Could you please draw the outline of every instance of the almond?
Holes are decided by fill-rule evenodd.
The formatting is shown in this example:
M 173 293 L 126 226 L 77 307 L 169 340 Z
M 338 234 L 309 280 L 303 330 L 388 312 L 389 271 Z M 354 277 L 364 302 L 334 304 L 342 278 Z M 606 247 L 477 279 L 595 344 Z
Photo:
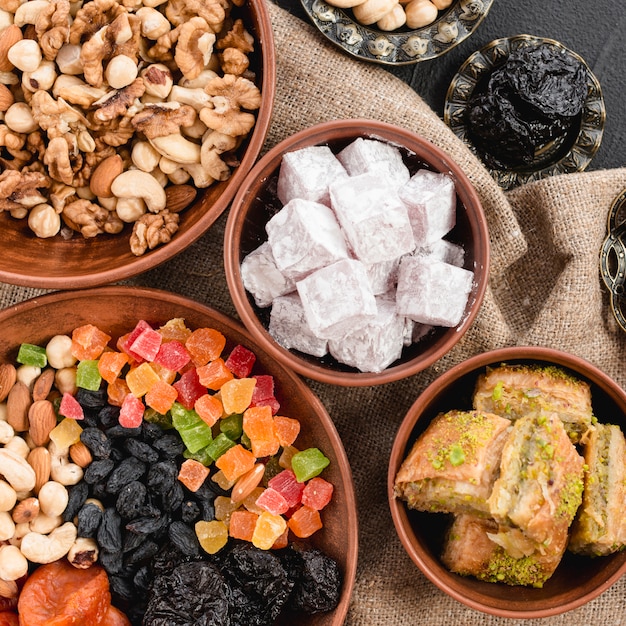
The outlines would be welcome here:
M 173 213 L 177 213 L 183 210 L 193 202 L 197 194 L 196 189 L 190 185 L 183 184 L 179 185 L 171 185 L 165 188 L 166 200 L 166 209 Z
M 21 381 L 17 381 L 10 390 L 7 397 L 7 421 L 13 428 L 17 432 L 23 432 L 28 431 L 29 427 L 28 413 L 32 402 L 30 391 L 27 385 Z
M 52 388 L 54 382 L 55 370 L 51 368 L 46 368 L 37 378 L 34 383 L 32 394 L 33 401 L 43 400 L 47 398 Z
M 0 365 L 0 402 L 3 402 L 7 397 L 10 391 L 14 385 L 17 379 L 17 373 L 14 365 L 8 363 Z
M 4 84 L 0 84 L 0 112 L 5 112 L 15 101 L 14 97 L 11 91 Z
M 79 441 L 71 445 L 69 449 L 69 454 L 71 459 L 74 463 L 82 468 L 85 468 L 92 462 L 93 458 L 91 453 L 89 449 L 83 442 Z
M 51 463 L 51 457 L 47 447 L 40 446 L 32 449 L 27 458 L 28 463 L 34 470 L 36 479 L 35 482 L 34 493 L 37 494 L 42 485 L 49 481 L 50 477 Z
M 5 28 L 0 34 L 0 71 L 5 72 L 9 72 L 14 69 L 14 66 L 8 58 L 8 51 L 14 44 L 23 39 L 23 36 L 20 27 L 15 24 L 12 24 Z
M 28 410 L 29 429 L 29 433 L 35 446 L 42 446 L 48 444 L 50 432 L 54 429 L 57 424 L 56 413 L 52 404 L 48 399 L 34 401 Z
M 111 190 L 111 185 L 114 179 L 124 171 L 123 161 L 120 155 L 115 154 L 109 157 L 100 162 L 92 174 L 89 184 L 90 190 L 98 197 L 110 198 L 114 195 Z

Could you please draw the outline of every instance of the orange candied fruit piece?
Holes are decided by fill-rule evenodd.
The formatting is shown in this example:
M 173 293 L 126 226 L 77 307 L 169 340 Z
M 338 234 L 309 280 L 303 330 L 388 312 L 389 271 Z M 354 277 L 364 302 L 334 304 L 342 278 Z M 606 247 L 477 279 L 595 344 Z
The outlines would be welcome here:
M 151 362 L 150 365 L 156 373 L 160 379 L 169 384 L 171 384 L 175 381 L 177 376 L 177 372 L 166 368 L 159 364 L 155 362 Z
M 128 385 L 124 379 L 117 378 L 113 382 L 108 384 L 107 389 L 107 395 L 109 404 L 121 407 L 124 399 L 130 392 Z
M 251 542 L 256 524 L 259 516 L 255 513 L 243 509 L 239 509 L 231 513 L 229 524 L 229 533 L 231 537 Z
M 158 379 L 145 395 L 145 404 L 150 407 L 162 415 L 165 415 L 171 408 L 178 396 L 177 390 L 171 385 L 161 379 Z
M 241 444 L 237 444 L 229 449 L 216 460 L 215 464 L 223 473 L 227 480 L 233 481 L 252 469 L 255 464 L 256 458 L 253 453 L 246 449 Z
M 278 515 L 274 515 L 264 510 L 258 518 L 252 538 L 252 542 L 255 547 L 266 550 L 270 549 L 278 538 L 283 534 L 287 527 L 287 524 L 282 516 Z
M 129 361 L 129 356 L 125 353 L 113 351 L 104 351 L 98 361 L 98 370 L 102 378 L 108 383 L 112 383 L 120 375 L 123 368 Z
M 226 344 L 226 337 L 220 332 L 211 328 L 200 328 L 193 331 L 184 344 L 196 366 L 206 365 L 210 361 L 217 359 L 221 354 Z
M 143 397 L 160 379 L 158 375 L 154 370 L 149 363 L 145 362 L 135 368 L 131 368 L 127 374 L 125 380 L 131 392 L 137 397 Z
M 212 426 L 223 416 L 223 406 L 220 399 L 210 394 L 204 394 L 197 399 L 194 405 L 194 408 L 196 412 L 207 425 Z
M 164 342 L 176 340 L 184 344 L 191 334 L 192 332 L 186 325 L 183 318 L 172 318 L 156 331 L 161 334 Z
M 92 324 L 87 324 L 82 326 L 75 328 L 72 334 L 71 354 L 78 360 L 96 360 L 103 352 L 111 338 L 111 337 Z
M 284 448 L 292 445 L 296 440 L 300 431 L 300 422 L 296 419 L 278 415 L 274 416 L 274 429 L 279 442 L 280 446 Z
M 243 413 L 243 430 L 250 440 L 253 454 L 258 458 L 275 455 L 279 451 L 280 444 L 274 429 L 274 423 L 271 406 L 250 407 Z
M 226 415 L 230 415 L 234 413 L 241 414 L 249 407 L 256 382 L 255 378 L 244 378 L 240 379 L 234 379 L 223 384 L 220 390 L 221 399 L 224 407 L 224 411 Z
M 298 510 L 293 513 L 288 522 L 289 529 L 299 538 L 307 538 L 323 527 L 320 514 L 318 511 L 307 506 L 303 505 Z
M 197 460 L 191 459 L 186 459 L 181 465 L 178 476 L 178 480 L 188 489 L 193 492 L 196 492 L 202 485 L 209 474 L 209 469 Z
M 204 365 L 197 367 L 196 371 L 201 384 L 211 390 L 218 391 L 224 384 L 235 377 L 225 364 L 224 360 L 221 358 L 217 358 Z

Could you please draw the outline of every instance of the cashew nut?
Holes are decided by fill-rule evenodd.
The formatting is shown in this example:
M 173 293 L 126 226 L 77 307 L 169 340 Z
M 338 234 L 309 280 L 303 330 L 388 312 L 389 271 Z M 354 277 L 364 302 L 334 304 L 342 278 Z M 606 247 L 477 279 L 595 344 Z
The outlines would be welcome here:
M 67 522 L 55 529 L 48 535 L 44 535 L 40 533 L 30 532 L 23 537 L 21 544 L 21 552 L 30 562 L 42 564 L 50 563 L 66 556 L 76 539 L 77 533 L 77 529 L 73 522 Z
M 28 562 L 18 547 L 11 545 L 2 545 L 0 548 L 0 578 L 4 580 L 16 580 L 26 575 L 28 571 Z
M 116 203 L 115 211 L 120 220 L 127 223 L 135 223 L 140 217 L 146 213 L 146 204 L 142 198 L 119 198 Z
M 35 487 L 35 471 L 28 463 L 25 458 L 13 451 L 5 447 L 0 449 L 0 473 L 16 492 L 29 492 Z
M 26 459 L 30 452 L 30 448 L 28 444 L 25 439 L 21 436 L 15 435 L 4 445 L 4 450 L 10 451 L 18 455 L 24 459 Z M 17 489 L 15 491 L 30 491 L 30 489 L 23 490 Z
M 12 519 L 10 512 L 6 511 L 0 511 L 0 541 L 7 541 L 13 537 L 15 532 L 15 524 Z
M 14 430 L 10 424 L 4 420 L 0 420 L 0 444 L 6 444 L 14 435 Z
M 68 491 L 64 485 L 55 481 L 47 481 L 40 489 L 38 495 L 40 508 L 43 514 L 52 517 L 61 515 L 67 506 L 69 498 Z
M 200 163 L 200 146 L 197 144 L 188 140 L 179 133 L 172 134 L 154 138 L 149 140 L 152 145 L 159 153 L 177 163 L 181 164 L 196 163 Z
M 176 185 L 184 184 L 188 182 L 191 176 L 189 172 L 187 172 L 183 165 L 178 168 L 168 176 L 169 181 Z M 191 167 L 198 164 L 191 164 L 187 167 Z
M 51 458 L 51 464 L 50 475 L 52 480 L 67 486 L 77 484 L 83 477 L 84 472 L 82 468 L 76 464 L 69 461 L 69 449 L 60 450 L 52 440 L 48 447 Z
M 43 9 L 45 9 L 49 4 L 48 0 L 30 0 L 20 5 L 15 12 L 14 17 L 14 22 L 17 26 L 21 27 L 27 24 L 35 24 L 39 15 Z
M 93 538 L 78 537 L 68 552 L 67 557 L 68 561 L 75 567 L 79 569 L 87 569 L 97 561 L 99 550 L 96 542 Z
M 111 186 L 111 190 L 114 196 L 118 198 L 143 198 L 149 211 L 156 213 L 164 209 L 166 205 L 166 195 L 164 189 L 154 177 L 149 173 L 138 170 L 127 170 L 115 178 Z M 199 145 L 198 147 L 198 157 L 199 155 Z
M 63 522 L 62 516 L 50 516 L 40 513 L 36 518 L 29 523 L 28 527 L 30 531 L 46 535 L 53 531 L 54 529 L 59 527 Z
M 193 107 L 198 111 L 203 108 L 208 106 L 212 106 L 212 97 L 205 92 L 203 88 L 198 87 L 194 88 L 183 87 L 179 85 L 172 86 L 168 100 L 183 104 L 187 104 Z

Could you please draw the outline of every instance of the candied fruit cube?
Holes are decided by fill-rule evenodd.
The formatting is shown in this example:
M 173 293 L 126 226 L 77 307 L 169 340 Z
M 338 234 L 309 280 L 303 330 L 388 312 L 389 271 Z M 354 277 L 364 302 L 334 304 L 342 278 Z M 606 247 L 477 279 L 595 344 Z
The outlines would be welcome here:
M 125 380 L 132 394 L 138 397 L 144 396 L 160 379 L 158 375 L 154 370 L 149 363 L 145 362 L 135 368 L 131 368 L 127 374 Z
M 300 422 L 296 419 L 279 415 L 274 416 L 274 431 L 281 447 L 285 448 L 292 445 L 296 440 L 300 431 Z
M 139 320 L 133 330 L 119 339 L 117 343 L 118 349 L 128 354 L 136 361 L 140 363 L 144 360 L 140 355 L 132 351 L 131 347 L 136 338 L 144 331 L 153 328 L 144 320 Z
M 178 479 L 186 488 L 195 493 L 202 485 L 209 474 L 209 468 L 198 461 L 193 459 L 186 459 L 181 465 L 179 470 Z
M 80 420 L 84 419 L 84 415 L 83 408 L 72 394 L 66 392 L 62 396 L 58 411 L 61 416 L 75 420 Z
M 228 538 L 228 526 L 222 521 L 217 520 L 207 521 L 202 520 L 195 523 L 195 531 L 202 549 L 209 554 L 215 554 L 226 545 Z
M 256 380 L 256 384 L 252 396 L 250 404 L 251 407 L 267 405 L 271 407 L 273 416 L 279 411 L 280 405 L 276 399 L 274 393 L 274 378 L 270 375 L 256 375 L 251 377 Z
M 223 406 L 219 398 L 209 394 L 204 394 L 197 399 L 194 405 L 194 409 L 205 423 L 210 426 L 216 423 L 223 415 Z
M 268 487 L 259 495 L 256 501 L 257 506 L 274 515 L 281 515 L 287 512 L 290 507 L 287 501 L 283 495 L 275 489 Z
M 277 538 L 272 546 L 272 550 L 280 550 L 288 547 L 289 543 L 289 529 L 290 528 L 286 527 L 283 533 Z
M 307 506 L 312 509 L 321 510 L 331 501 L 334 488 L 332 484 L 319 476 L 309 480 L 304 487 L 302 494 L 302 504 Z
M 178 395 L 177 391 L 174 387 L 163 380 L 160 379 L 156 381 L 145 395 L 144 400 L 147 406 L 151 407 L 159 413 L 164 414 L 170 410 Z
M 319 511 L 304 505 L 292 514 L 288 522 L 288 526 L 295 536 L 299 538 L 308 538 L 323 526 Z
M 162 335 L 164 343 L 165 342 L 176 340 L 184 344 L 187 339 L 191 334 L 192 331 L 187 327 L 183 318 L 172 318 L 157 330 Z
M 259 515 L 255 513 L 243 509 L 234 511 L 230 517 L 229 530 L 229 534 L 233 538 L 251 542 L 255 528 Z
M 76 385 L 81 388 L 93 391 L 99 390 L 102 379 L 99 370 L 97 360 L 82 360 L 77 364 L 76 373 Z
M 318 475 L 329 465 L 330 461 L 318 448 L 313 447 L 294 454 L 291 460 L 291 467 L 296 477 L 299 482 L 304 482 Z
M 290 469 L 292 465 L 292 460 L 295 454 L 296 454 L 300 451 L 292 445 L 290 445 L 283 448 L 278 460 L 279 466 L 285 469 Z
M 98 361 L 98 369 L 102 378 L 108 383 L 112 383 L 115 379 L 119 377 L 124 367 L 129 361 L 129 355 L 122 352 L 110 351 L 103 352 Z
M 214 506 L 215 518 L 228 524 L 229 524 L 232 513 L 239 508 L 239 504 L 232 502 L 230 498 L 226 496 L 217 496 L 214 500 Z
M 250 374 L 256 360 L 256 356 L 253 352 L 241 345 L 236 345 L 231 352 L 225 362 L 228 369 L 238 378 L 247 378 Z
M 265 489 L 264 487 L 258 486 L 244 499 L 242 503 L 245 509 L 260 515 L 264 510 L 256 504 L 257 499 Z
M 184 444 L 191 453 L 195 453 L 209 445 L 213 440 L 211 428 L 203 421 L 195 410 L 191 409 L 186 409 L 180 402 L 175 402 L 170 409 L 173 426 L 178 432 Z
M 220 356 L 226 344 L 226 339 L 224 335 L 217 330 L 210 328 L 200 328 L 193 331 L 185 343 L 185 346 L 196 366 L 204 365 Z
M 219 424 L 219 428 L 221 432 L 230 439 L 234 441 L 238 440 L 241 436 L 243 431 L 243 416 L 240 414 L 232 414 L 220 420 Z
M 253 468 L 255 464 L 256 459 L 253 453 L 246 449 L 241 444 L 237 444 L 225 452 L 215 461 L 215 465 L 224 472 L 227 479 L 231 480 L 235 480 Z
M 280 445 L 274 430 L 274 423 L 271 406 L 250 407 L 243 413 L 243 432 L 247 435 L 250 440 L 252 451 L 257 458 L 275 455 L 278 452 Z
M 54 442 L 58 449 L 66 449 L 80 440 L 80 436 L 82 432 L 82 428 L 75 419 L 69 418 L 63 418 L 50 433 L 50 439 Z
M 259 515 L 256 523 L 252 538 L 252 542 L 254 546 L 260 549 L 269 550 L 275 542 L 283 533 L 287 527 L 287 523 L 284 518 L 279 515 L 274 515 L 266 511 Z
M 173 371 L 179 371 L 189 363 L 192 358 L 182 342 L 176 340 L 172 340 L 161 344 L 158 351 L 153 360 L 154 362 L 167 369 Z
M 199 366 L 196 370 L 201 384 L 211 390 L 218 391 L 224 383 L 234 378 L 232 372 L 227 368 L 223 359 L 222 358 L 218 358 L 203 366 Z
M 207 452 L 211 457 L 212 459 L 216 460 L 222 456 L 225 452 L 236 445 L 236 442 L 223 433 L 219 433 L 207 447 Z
M 268 488 L 273 489 L 280 493 L 285 499 L 289 508 L 292 508 L 301 502 L 302 495 L 305 488 L 305 484 L 297 481 L 295 474 L 292 470 L 285 469 L 268 481 Z
M 141 425 L 145 408 L 144 404 L 141 400 L 131 393 L 129 393 L 124 399 L 120 408 L 119 421 L 120 425 L 126 428 L 135 428 Z
M 111 337 L 92 324 L 87 324 L 82 326 L 75 328 L 72 334 L 71 354 L 78 360 L 91 360 L 96 359 L 101 355 L 111 338 Z
M 222 471 L 218 470 L 219 471 L 215 472 L 211 478 L 212 481 L 216 483 L 219 487 L 225 491 L 231 490 L 235 483 L 234 481 L 227 480 Z
M 21 364 L 42 368 L 46 367 L 47 363 L 46 348 L 32 344 L 26 343 L 22 343 L 19 348 L 16 361 Z
M 220 394 L 225 414 L 229 415 L 233 413 L 242 413 L 249 407 L 256 381 L 254 378 L 243 378 L 239 379 L 233 379 L 225 383 L 221 386 Z
M 131 392 L 125 380 L 120 378 L 117 378 L 107 386 L 107 398 L 110 405 L 121 407 L 122 404 L 125 397 Z
M 129 350 L 134 354 L 138 355 L 143 359 L 147 361 L 152 361 L 156 357 L 162 342 L 162 335 L 157 331 L 151 328 L 144 328 L 134 339 L 129 346 Z
M 242 502 L 262 481 L 265 470 L 265 465 L 261 463 L 258 463 L 248 472 L 239 478 L 232 488 L 231 499 L 234 502 Z
M 196 369 L 195 368 L 185 371 L 173 385 L 178 392 L 178 400 L 185 408 L 189 409 L 193 408 L 198 398 L 206 393 L 207 389 L 200 383 Z

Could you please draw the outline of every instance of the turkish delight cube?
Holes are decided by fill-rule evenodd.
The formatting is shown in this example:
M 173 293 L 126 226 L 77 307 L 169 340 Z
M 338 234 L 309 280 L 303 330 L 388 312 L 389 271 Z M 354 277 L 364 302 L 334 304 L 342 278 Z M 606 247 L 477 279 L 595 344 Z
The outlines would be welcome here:
M 330 208 L 320 203 L 295 198 L 289 202 L 266 223 L 266 231 L 276 265 L 284 275 L 296 281 L 315 270 L 349 256 L 345 239 L 334 213 Z
M 400 263 L 396 299 L 397 314 L 406 316 L 421 324 L 449 327 L 455 326 L 461 321 L 473 283 L 473 272 L 443 262 L 427 256 L 414 255 L 403 258 Z
M 397 274 L 400 259 L 396 258 L 389 261 L 384 261 L 377 263 L 365 265 L 367 275 L 369 279 L 371 288 L 375 296 L 387 293 L 396 286 Z
M 337 179 L 348 177 L 346 170 L 328 146 L 311 146 L 287 153 L 282 157 L 277 184 L 277 195 L 282 204 L 287 204 L 291 199 L 298 198 L 319 202 L 328 205 L 329 201 L 328 187 L 330 183 Z
M 398 192 L 400 197 L 407 207 L 416 245 L 421 246 L 427 245 L 446 235 L 456 225 L 456 194 L 454 182 L 449 175 L 420 168 Z
M 240 271 L 243 284 L 247 291 L 252 295 L 258 307 L 268 307 L 276 297 L 295 291 L 295 282 L 284 275 L 277 267 L 269 244 L 266 240 L 258 248 L 246 255 L 241 264 Z
M 413 251 L 415 244 L 406 207 L 399 198 L 393 187 L 383 183 L 376 174 L 366 173 L 333 183 L 330 187 L 331 204 L 348 242 L 356 257 L 364 263 L 369 264 L 392 260 Z
M 402 185 L 410 179 L 410 172 L 403 160 L 401 152 L 397 147 L 385 142 L 373 139 L 367 139 L 360 137 L 355 140 L 337 154 L 337 158 L 343 165 L 350 176 L 356 176 L 366 173 L 372 173 L 395 186 Z
M 314 356 L 321 357 L 327 353 L 327 340 L 320 338 L 313 334 L 307 323 L 300 296 L 295 292 L 274 299 L 271 310 L 268 330 L 271 336 L 282 346 L 286 349 L 294 349 Z
M 320 269 L 295 284 L 301 298 L 309 328 L 318 337 L 330 339 L 339 339 L 349 330 L 364 324 L 376 316 L 377 308 L 375 297 L 371 289 L 364 266 L 360 261 L 353 259 L 345 259 Z
M 464 263 L 465 252 L 462 246 L 444 239 L 439 239 L 423 248 L 418 249 L 416 253 L 424 254 L 432 256 L 444 262 L 454 265 L 458 267 L 462 267 Z
M 382 297 L 376 298 L 377 306 L 377 316 L 363 326 L 351 330 L 340 339 L 329 341 L 329 352 L 340 362 L 358 369 L 363 372 L 380 372 L 400 358 L 404 344 L 405 319 L 397 314 L 394 300 Z

